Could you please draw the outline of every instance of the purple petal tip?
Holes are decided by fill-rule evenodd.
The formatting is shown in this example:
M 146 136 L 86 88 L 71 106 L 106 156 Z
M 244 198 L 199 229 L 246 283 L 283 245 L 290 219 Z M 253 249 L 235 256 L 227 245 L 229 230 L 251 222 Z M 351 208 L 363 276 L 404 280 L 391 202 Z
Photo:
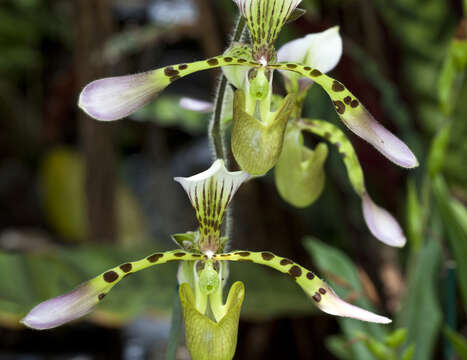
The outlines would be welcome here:
M 362 194 L 362 205 L 365 222 L 373 235 L 382 242 L 390 246 L 399 247 L 403 247 L 406 243 L 406 239 L 400 226 L 393 216 L 386 210 L 380 207 L 374 203 L 367 193 Z

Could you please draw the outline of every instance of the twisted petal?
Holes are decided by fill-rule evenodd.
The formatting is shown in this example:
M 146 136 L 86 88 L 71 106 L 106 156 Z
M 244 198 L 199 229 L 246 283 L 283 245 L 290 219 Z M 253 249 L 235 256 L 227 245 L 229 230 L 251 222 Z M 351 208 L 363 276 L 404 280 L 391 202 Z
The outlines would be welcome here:
M 311 79 L 320 85 L 327 93 L 331 99 L 340 118 L 349 129 L 362 138 L 370 143 L 379 151 L 390 160 L 401 167 L 410 168 L 418 166 L 418 161 L 407 145 L 377 122 L 354 95 L 341 83 L 325 75 L 320 71 L 309 66 L 293 63 L 281 63 L 279 64 L 269 65 L 269 68 L 292 71 Z
M 98 120 L 109 121 L 120 119 L 126 117 L 140 108 L 152 100 L 164 89 L 172 82 L 192 73 L 199 71 L 222 66 L 239 65 L 258 65 L 257 63 L 251 62 L 244 58 L 235 58 L 231 56 L 219 56 L 210 59 L 189 63 L 170 66 L 139 74 L 106 78 L 94 81 L 89 84 L 82 90 L 79 100 L 79 106 L 90 116 Z
M 385 210 L 375 204 L 369 196 L 365 188 L 363 172 L 357 156 L 351 143 L 342 131 L 332 124 L 324 121 L 307 119 L 303 119 L 298 123 L 301 128 L 326 139 L 331 143 L 336 146 L 344 162 L 352 186 L 357 194 L 361 197 L 362 201 L 363 213 L 365 221 L 372 234 L 379 240 L 388 245 L 393 246 L 400 247 L 404 246 L 406 240 L 401 228 L 395 219 Z
M 331 71 L 338 63 L 342 55 L 342 39 L 339 33 L 339 27 L 336 26 L 319 33 L 310 34 L 302 38 L 291 41 L 283 45 L 277 52 L 277 60 L 280 62 L 297 62 L 317 69 L 324 73 Z M 283 72 L 283 74 L 292 74 L 289 72 Z
M 251 35 L 253 47 L 253 55 L 256 60 L 262 59 L 267 62 L 273 59 L 274 53 L 273 45 L 282 27 L 287 21 L 298 5 L 300 4 L 301 0 L 234 0 L 242 14 L 245 18 Z
M 193 206 L 196 211 L 197 218 L 201 228 L 200 231 L 201 235 L 213 232 L 218 232 L 223 219 L 224 213 L 230 201 L 242 183 L 247 180 L 250 176 L 247 172 L 241 171 L 230 172 L 225 168 L 223 160 L 217 159 L 209 169 L 205 171 L 190 177 L 177 177 L 173 179 L 180 183 L 187 193 Z
M 389 212 L 375 204 L 365 191 L 362 196 L 362 205 L 365 222 L 374 236 L 388 245 L 398 247 L 402 247 L 406 244 L 406 239 L 399 224 Z
M 127 275 L 144 269 L 151 266 L 165 263 L 169 261 L 182 260 L 199 260 L 202 255 L 189 253 L 179 250 L 157 253 L 137 261 L 129 262 L 113 268 L 84 283 L 69 293 L 48 300 L 41 303 L 32 309 L 21 322 L 28 327 L 40 330 L 53 328 L 86 315 L 96 306 L 117 283 Z
M 181 98 L 179 104 L 182 108 L 193 111 L 197 112 L 206 113 L 212 112 L 213 108 L 213 104 L 212 103 L 193 98 L 186 97 L 182 97 L 184 98 Z
M 288 275 L 293 278 L 296 282 L 322 311 L 334 315 L 353 318 L 365 321 L 384 324 L 392 322 L 387 318 L 370 312 L 350 304 L 339 298 L 335 292 L 322 280 L 312 272 L 288 259 L 273 254 L 269 252 L 237 251 L 225 254 L 220 254 L 213 256 L 217 260 L 244 261 L 249 261 L 268 266 Z

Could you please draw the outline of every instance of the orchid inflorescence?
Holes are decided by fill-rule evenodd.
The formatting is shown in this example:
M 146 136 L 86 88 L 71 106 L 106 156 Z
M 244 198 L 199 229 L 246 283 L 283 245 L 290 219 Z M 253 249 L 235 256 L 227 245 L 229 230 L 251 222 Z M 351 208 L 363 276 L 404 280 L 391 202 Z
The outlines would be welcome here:
M 155 253 L 143 259 L 126 263 L 105 272 L 67 294 L 46 301 L 34 307 L 23 320 L 24 325 L 38 329 L 52 328 L 87 314 L 125 276 L 151 266 L 181 260 L 178 274 L 179 292 L 184 316 L 187 346 L 193 358 L 231 359 L 235 351 L 239 316 L 245 288 L 241 282 L 234 283 L 224 304 L 222 291 L 227 275 L 227 261 L 249 261 L 270 267 L 288 275 L 299 285 L 318 307 L 326 313 L 379 323 L 390 323 L 389 319 L 359 308 L 344 301 L 317 275 L 292 261 L 267 251 L 255 252 L 240 250 L 225 252 L 228 237 L 221 234 L 223 220 L 230 201 L 243 182 L 267 173 L 274 166 L 276 185 L 281 196 L 295 207 L 306 207 L 313 203 L 322 192 L 325 176 L 323 168 L 328 152 L 327 143 L 319 143 L 313 150 L 304 146 L 302 131 L 310 132 L 334 145 L 342 156 L 352 186 L 362 200 L 363 215 L 372 235 L 390 246 L 404 246 L 405 238 L 397 221 L 386 211 L 372 201 L 365 187 L 362 169 L 352 145 L 343 132 L 327 121 L 302 118 L 301 111 L 306 92 L 315 83 L 320 85 L 331 99 L 339 117 L 350 130 L 367 141 L 391 161 L 400 166 L 410 168 L 418 165 L 416 158 L 407 146 L 374 119 L 355 96 L 341 83 L 326 75 L 339 61 L 342 51 L 342 40 L 336 27 L 289 42 L 276 52 L 274 43 L 283 25 L 296 15 L 301 0 L 234 0 L 249 30 L 250 43 L 233 42 L 224 54 L 205 60 L 169 66 L 140 74 L 100 79 L 90 83 L 80 92 L 79 107 L 96 120 L 109 121 L 124 118 L 154 99 L 163 89 L 178 79 L 201 70 L 222 67 L 224 76 L 235 89 L 231 116 L 232 120 L 231 149 L 241 171 L 228 172 L 222 159 L 216 159 L 208 170 L 194 176 L 175 178 L 184 188 L 196 212 L 200 229 L 172 236 L 182 249 Z M 283 99 L 272 93 L 273 70 L 280 70 L 288 95 Z M 181 105 L 199 111 L 211 111 L 212 105 L 186 98 Z

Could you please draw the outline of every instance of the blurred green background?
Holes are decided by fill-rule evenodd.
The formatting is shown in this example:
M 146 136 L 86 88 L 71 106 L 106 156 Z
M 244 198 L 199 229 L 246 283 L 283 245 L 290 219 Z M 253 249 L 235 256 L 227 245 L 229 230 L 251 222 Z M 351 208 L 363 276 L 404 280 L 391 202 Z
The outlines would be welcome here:
M 93 314 L 78 322 L 47 332 L 28 331 L 17 323 L 34 304 L 62 293 L 118 263 L 175 247 L 168 235 L 194 229 L 195 215 L 181 187 L 171 180 L 175 176 L 189 176 L 210 166 L 211 156 L 206 132 L 209 116 L 188 111 L 177 106 L 182 95 L 210 101 L 220 71 L 197 73 L 172 85 L 157 100 L 128 119 L 113 123 L 97 123 L 78 110 L 77 97 L 83 85 L 99 77 L 126 74 L 217 55 L 224 50 L 237 10 L 232 0 L 0 0 L 0 359 L 164 359 L 176 286 L 176 265 L 167 265 L 144 271 L 119 284 Z M 467 140 L 467 90 L 464 79 L 467 56 L 466 4 L 459 0 L 302 0 L 306 15 L 284 28 L 278 44 L 339 24 L 344 43 L 343 58 L 332 74 L 350 88 L 378 120 L 412 147 L 422 166 L 410 172 L 394 166 L 363 141 L 349 134 L 361 161 L 371 195 L 400 221 L 409 239 L 405 249 L 391 249 L 372 238 L 363 221 L 359 198 L 353 193 L 337 151 L 332 151 L 326 165 L 327 179 L 322 197 L 308 209 L 294 209 L 283 201 L 276 192 L 272 174 L 242 186 L 234 202 L 233 248 L 272 251 L 295 260 L 323 275 L 345 299 L 393 318 L 392 326 L 377 326 L 318 313 L 299 288 L 284 276 L 251 264 L 231 264 L 230 281 L 244 280 L 246 288 L 236 359 L 390 359 L 396 352 L 400 359 L 467 359 Z M 305 115 L 329 120 L 341 127 L 330 101 L 319 88 L 312 88 L 305 104 Z M 179 359 L 190 358 L 182 344 L 176 354 Z M 283 84 L 277 75 L 276 92 L 284 94 Z

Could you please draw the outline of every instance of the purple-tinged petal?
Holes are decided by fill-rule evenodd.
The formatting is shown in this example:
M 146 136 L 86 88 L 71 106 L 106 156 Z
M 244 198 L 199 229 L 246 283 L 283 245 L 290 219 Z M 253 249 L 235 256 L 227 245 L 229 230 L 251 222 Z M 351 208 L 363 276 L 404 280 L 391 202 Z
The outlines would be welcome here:
M 213 108 L 213 104 L 209 102 L 204 101 L 192 98 L 184 97 L 182 97 L 179 102 L 179 104 L 182 108 L 193 111 L 197 112 L 206 113 L 212 112 Z
M 81 317 L 89 313 L 102 297 L 100 289 L 93 288 L 89 282 L 81 285 L 69 293 L 44 301 L 33 308 L 21 321 L 25 325 L 31 328 L 39 330 L 54 328 Z
M 396 247 L 402 247 L 406 244 L 406 239 L 400 226 L 393 216 L 386 210 L 375 204 L 365 191 L 362 195 L 362 205 L 365 222 L 373 235 L 379 240 L 388 245 Z
M 346 302 L 339 297 L 329 286 L 326 286 L 326 295 L 321 295 L 317 293 L 313 296 L 320 296 L 321 300 L 315 304 L 323 311 L 329 314 L 334 315 L 353 318 L 356 319 L 369 322 L 387 324 L 392 322 L 392 320 L 386 317 L 378 315 L 368 311 Z
M 109 121 L 120 119 L 125 117 L 134 112 L 155 98 L 158 94 L 167 84 L 160 85 L 153 77 L 153 72 L 138 73 L 139 74 L 116 77 L 111 77 L 97 80 L 90 83 L 82 90 L 79 100 L 79 107 L 83 109 L 88 115 L 98 120 Z

